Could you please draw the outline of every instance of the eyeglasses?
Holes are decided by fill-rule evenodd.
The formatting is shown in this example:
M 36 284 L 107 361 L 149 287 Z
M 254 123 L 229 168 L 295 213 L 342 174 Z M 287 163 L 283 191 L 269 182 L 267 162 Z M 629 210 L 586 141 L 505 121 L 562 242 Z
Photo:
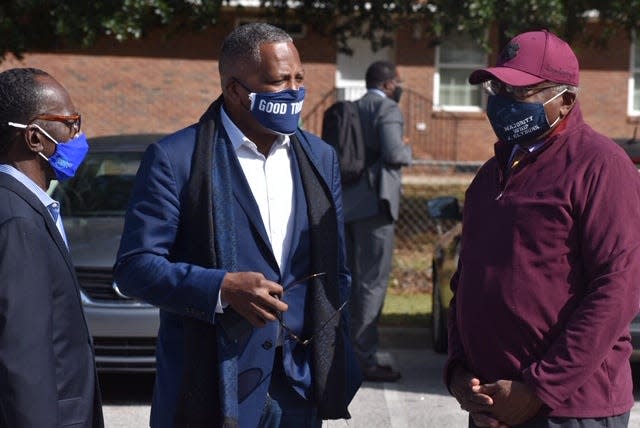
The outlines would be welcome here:
M 323 331 L 326 327 L 344 308 L 349 300 L 345 300 L 335 312 L 325 321 L 319 327 L 308 339 L 304 339 L 299 336 L 284 322 L 282 312 L 275 312 L 280 325 L 289 337 L 291 339 L 304 346 L 310 344 L 315 337 Z M 322 272 L 318 273 L 315 273 L 294 281 L 288 284 L 283 287 L 285 293 L 296 287 L 313 279 L 326 276 L 326 272 Z
M 72 137 L 79 133 L 81 128 L 81 114 L 64 115 L 46 114 L 41 114 L 34 117 L 29 123 L 30 123 L 36 120 L 52 121 L 64 123 L 70 130 L 70 135 Z
M 483 88 L 488 95 L 498 95 L 505 94 L 516 99 L 523 100 L 547 89 L 554 88 L 561 86 L 556 84 L 541 86 L 523 86 L 521 87 L 509 85 L 498 80 L 490 80 L 483 82 Z

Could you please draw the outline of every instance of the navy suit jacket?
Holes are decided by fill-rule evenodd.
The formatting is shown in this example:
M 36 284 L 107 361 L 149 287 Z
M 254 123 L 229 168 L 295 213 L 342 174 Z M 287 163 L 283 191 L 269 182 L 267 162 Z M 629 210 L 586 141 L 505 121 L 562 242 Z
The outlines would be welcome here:
M 157 374 L 150 423 L 154 427 L 173 427 L 178 397 L 183 380 L 183 370 L 198 356 L 190 355 L 187 362 L 184 355 L 185 339 L 183 321 L 185 317 L 210 324 L 219 335 L 220 317 L 214 313 L 222 281 L 226 271 L 184 262 L 187 242 L 183 242 L 181 230 L 198 129 L 196 124 L 169 136 L 148 148 L 138 173 L 130 206 L 125 219 L 125 227 L 115 269 L 116 279 L 122 291 L 159 307 L 161 320 L 157 348 Z M 305 204 L 296 203 L 292 246 L 281 277 L 256 203 L 235 157 L 231 168 L 232 206 L 238 250 L 238 271 L 261 271 L 268 279 L 284 284 L 308 274 L 311 246 L 309 242 Z M 240 427 L 257 425 L 266 397 L 279 327 L 276 321 L 263 328 L 251 329 L 241 336 L 237 359 L 238 387 L 237 391 L 221 391 L 221 399 L 239 401 L 238 419 Z M 330 189 L 336 211 L 339 233 L 334 240 L 339 256 L 339 294 L 342 302 L 349 297 L 350 278 L 345 264 L 339 170 L 335 152 L 320 139 L 309 134 L 298 133 L 301 146 Z M 299 202 L 301 191 L 299 177 L 294 171 L 294 191 Z M 344 391 L 351 399 L 360 382 L 357 374 L 352 382 L 354 390 Z M 357 371 L 355 360 L 349 351 L 343 358 Z M 215 137 L 230 145 L 225 132 L 216 132 Z M 209 421 L 213 427 L 223 421 Z M 221 361 L 210 361 L 211 365 L 220 365 Z M 347 322 L 341 322 L 341 328 L 346 330 Z
M 100 398 L 91 340 L 82 309 L 78 283 L 68 250 L 48 210 L 33 193 L 17 180 L 7 174 L 0 173 L 0 287 L 0 427 L 55 427 L 70 426 L 87 428 L 103 426 Z

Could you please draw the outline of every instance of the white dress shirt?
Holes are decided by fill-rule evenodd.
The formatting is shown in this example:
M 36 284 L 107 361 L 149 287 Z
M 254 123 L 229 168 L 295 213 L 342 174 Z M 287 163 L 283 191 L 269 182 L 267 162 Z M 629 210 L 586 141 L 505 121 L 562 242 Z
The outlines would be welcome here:
M 282 273 L 290 249 L 293 224 L 293 181 L 291 169 L 291 159 L 290 140 L 289 136 L 279 136 L 274 143 L 266 157 L 258 151 L 256 144 L 248 139 L 230 119 L 223 108 L 221 112 L 222 124 L 226 131 L 233 146 L 254 198 L 259 208 L 261 217 L 272 248 L 273 253 Z
M 241 132 L 239 128 L 234 124 L 223 109 L 220 110 L 222 124 L 234 148 L 242 170 L 259 209 L 261 218 L 267 234 L 274 255 L 282 274 L 284 270 L 284 265 L 290 249 L 293 224 L 293 180 L 291 170 L 290 138 L 286 136 L 279 136 L 274 143 L 266 157 L 258 151 L 257 146 Z M 221 314 L 228 303 L 223 302 L 219 293 L 215 312 Z

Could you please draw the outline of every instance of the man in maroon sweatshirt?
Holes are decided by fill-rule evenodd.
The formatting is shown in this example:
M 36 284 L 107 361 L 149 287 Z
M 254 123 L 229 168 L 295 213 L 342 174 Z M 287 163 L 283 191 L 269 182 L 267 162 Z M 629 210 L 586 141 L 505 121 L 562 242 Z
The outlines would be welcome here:
M 508 43 L 495 67 L 473 71 L 469 78 L 470 84 L 482 84 L 488 93 L 487 114 L 497 138 L 494 157 L 484 164 L 466 192 L 460 262 L 451 284 L 454 294 L 449 317 L 449 355 L 445 371 L 446 384 L 463 409 L 470 412 L 469 427 L 627 427 L 633 400 L 629 357 L 632 350 L 628 326 L 640 307 L 640 175 L 623 150 L 608 138 L 596 132 L 583 121 L 578 101 L 579 69 L 577 58 L 568 44 L 546 30 L 519 34 Z

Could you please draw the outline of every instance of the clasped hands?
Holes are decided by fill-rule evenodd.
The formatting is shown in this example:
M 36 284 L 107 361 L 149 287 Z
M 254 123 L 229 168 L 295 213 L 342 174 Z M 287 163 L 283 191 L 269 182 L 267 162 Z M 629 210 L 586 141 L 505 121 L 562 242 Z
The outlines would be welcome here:
M 493 383 L 481 384 L 479 379 L 474 376 L 461 365 L 454 369 L 450 385 L 450 390 L 459 403 L 462 409 L 469 412 L 475 424 L 480 427 L 503 428 L 522 424 L 537 414 L 543 403 L 531 390 L 527 385 L 521 382 L 509 380 L 499 380 Z
M 288 306 L 285 302 L 281 300 L 284 291 L 282 285 L 266 279 L 263 274 L 255 272 L 229 272 L 225 276 L 222 282 L 221 289 L 221 300 L 226 303 L 247 320 L 255 327 L 263 327 L 267 322 L 277 320 L 277 313 L 287 311 Z

